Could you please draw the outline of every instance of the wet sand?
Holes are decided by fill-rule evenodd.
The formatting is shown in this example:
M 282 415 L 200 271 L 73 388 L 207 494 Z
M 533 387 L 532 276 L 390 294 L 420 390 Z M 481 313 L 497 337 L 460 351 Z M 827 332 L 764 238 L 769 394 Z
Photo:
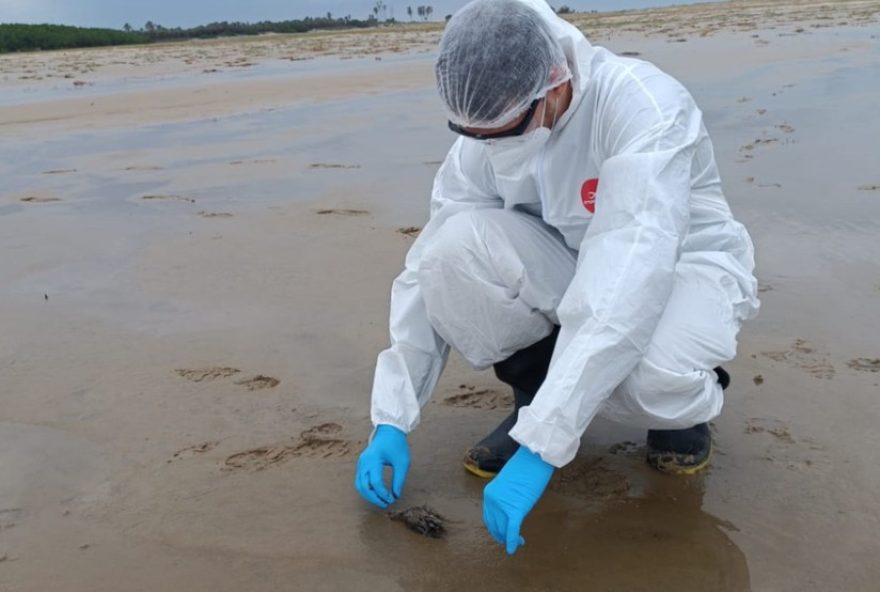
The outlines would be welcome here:
M 360 501 L 351 485 L 354 462 L 369 432 L 369 394 L 376 353 L 386 346 L 388 287 L 425 218 L 431 178 L 452 140 L 432 89 L 431 60 L 438 27 L 64 52 L 0 57 L 0 278 L 0 468 L 0 590 L 225 590 L 878 590 L 880 474 L 874 453 L 880 443 L 880 267 L 876 97 L 880 91 L 880 2 L 746 2 L 575 18 L 596 43 L 654 61 L 687 84 L 703 108 L 732 208 L 755 237 L 764 309 L 743 331 L 725 411 L 714 424 L 717 450 L 709 473 L 683 480 L 654 474 L 644 463 L 644 433 L 598 421 L 585 436 L 577 460 L 560 472 L 524 527 L 527 545 L 512 559 L 491 542 L 480 521 L 482 482 L 462 471 L 461 453 L 505 415 L 511 396 L 489 373 L 472 372 L 454 355 L 412 441 L 414 463 L 401 507 L 427 504 L 448 519 L 444 539 L 423 538 Z M 84 86 L 63 78 L 75 66 Z

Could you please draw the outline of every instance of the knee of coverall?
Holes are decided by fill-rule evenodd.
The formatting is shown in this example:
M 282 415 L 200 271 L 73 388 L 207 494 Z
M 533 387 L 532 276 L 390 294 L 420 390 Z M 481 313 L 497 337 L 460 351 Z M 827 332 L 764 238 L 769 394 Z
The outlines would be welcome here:
M 459 212 L 447 219 L 431 238 L 421 256 L 417 276 L 428 316 L 435 330 L 448 343 L 458 350 L 475 368 L 482 369 L 490 366 L 495 360 L 484 356 L 480 348 L 470 347 L 463 331 L 462 298 L 477 298 L 475 291 L 480 289 L 481 279 L 491 267 L 489 250 L 481 238 L 487 217 L 504 210 L 489 210 L 482 209 Z
M 610 419 L 629 426 L 650 429 L 677 429 L 688 428 L 700 423 L 707 422 L 720 415 L 723 404 L 723 391 L 713 370 L 697 370 L 685 372 L 676 372 L 657 365 L 644 357 L 633 371 L 615 391 L 602 408 L 602 415 Z
M 543 308 L 559 300 L 549 293 L 553 287 L 566 282 L 548 272 L 540 290 L 532 286 L 524 272 L 527 267 L 541 264 L 548 259 L 546 266 L 552 271 L 566 266 L 553 265 L 555 258 L 570 257 L 569 253 L 556 253 L 545 245 L 544 229 L 523 214 L 499 209 L 483 209 L 458 213 L 444 222 L 424 247 L 417 275 L 427 315 L 436 332 L 460 353 L 475 369 L 483 369 L 536 342 L 552 331 L 553 323 Z M 521 249 L 534 247 L 533 261 L 522 261 Z
M 484 217 L 497 210 L 480 210 L 461 211 L 447 219 L 431 238 L 429 244 L 425 246 L 420 262 L 419 271 L 420 276 L 434 272 L 439 269 L 452 266 L 458 267 L 465 257 L 473 261 L 475 254 L 478 258 L 487 250 L 479 239 L 479 230 L 484 224 Z

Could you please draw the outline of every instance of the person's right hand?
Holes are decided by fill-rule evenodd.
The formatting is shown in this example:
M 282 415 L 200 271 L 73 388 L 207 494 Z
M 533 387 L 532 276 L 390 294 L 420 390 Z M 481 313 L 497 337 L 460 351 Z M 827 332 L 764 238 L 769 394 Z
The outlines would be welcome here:
M 360 456 L 357 465 L 354 484 L 356 489 L 364 499 L 384 509 L 397 500 L 401 495 L 410 463 L 410 455 L 405 433 L 398 428 L 388 425 L 379 425 L 370 443 Z M 392 467 L 392 482 L 391 493 L 386 487 L 383 476 L 385 466 Z

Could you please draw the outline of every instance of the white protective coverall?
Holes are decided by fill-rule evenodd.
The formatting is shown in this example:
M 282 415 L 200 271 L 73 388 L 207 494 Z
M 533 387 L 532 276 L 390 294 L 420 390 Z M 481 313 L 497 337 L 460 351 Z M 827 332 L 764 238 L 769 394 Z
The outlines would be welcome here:
M 432 191 L 430 220 L 406 256 L 405 269 L 393 283 L 390 316 L 391 347 L 379 354 L 372 393 L 372 421 L 409 432 L 418 424 L 421 407 L 430 399 L 452 344 L 475 368 L 484 368 L 547 336 L 556 324 L 562 325 L 547 377 L 531 404 L 522 408 L 510 436 L 554 466 L 561 467 L 575 457 L 581 435 L 598 412 L 624 424 L 657 429 L 683 429 L 718 416 L 724 397 L 712 368 L 734 357 L 740 324 L 758 311 L 753 246 L 745 228 L 734 219 L 724 197 L 710 139 L 692 97 L 678 82 L 647 62 L 619 57 L 602 48 L 592 46 L 576 28 L 556 16 L 543 0 L 522 0 L 540 13 L 563 48 L 572 74 L 573 101 L 554 127 L 546 145 L 517 175 L 496 175 L 490 147 L 479 141 L 459 136 L 436 175 Z

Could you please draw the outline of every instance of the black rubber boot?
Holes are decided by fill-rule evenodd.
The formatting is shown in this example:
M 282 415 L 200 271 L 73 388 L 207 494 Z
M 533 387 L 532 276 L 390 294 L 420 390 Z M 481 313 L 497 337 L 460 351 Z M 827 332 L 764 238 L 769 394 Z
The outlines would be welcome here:
M 514 410 L 487 436 L 466 452 L 464 462 L 465 469 L 481 478 L 493 478 L 520 447 L 508 434 L 516 423 L 519 409 L 531 402 L 546 377 L 559 329 L 556 326 L 551 334 L 537 343 L 517 352 L 507 359 L 494 365 L 494 369 L 498 379 L 512 386 L 514 397 Z
M 723 368 L 719 366 L 714 369 L 714 371 L 717 375 L 719 384 L 721 385 L 723 390 L 726 390 L 729 386 L 731 381 L 730 376 Z
M 677 430 L 649 430 L 647 437 L 647 462 L 656 469 L 662 472 L 683 475 L 695 474 L 708 466 L 711 457 L 712 445 L 711 433 L 707 423 L 701 423 L 690 428 Z M 727 389 L 730 383 L 730 376 L 723 368 L 719 367 L 714 370 L 723 389 Z
M 518 389 L 513 390 L 515 404 L 514 411 L 508 416 L 488 435 L 466 452 L 464 463 L 465 468 L 473 474 L 483 478 L 491 478 L 495 476 L 519 448 L 519 444 L 507 434 L 516 423 L 519 408 L 530 403 L 534 396 Z

